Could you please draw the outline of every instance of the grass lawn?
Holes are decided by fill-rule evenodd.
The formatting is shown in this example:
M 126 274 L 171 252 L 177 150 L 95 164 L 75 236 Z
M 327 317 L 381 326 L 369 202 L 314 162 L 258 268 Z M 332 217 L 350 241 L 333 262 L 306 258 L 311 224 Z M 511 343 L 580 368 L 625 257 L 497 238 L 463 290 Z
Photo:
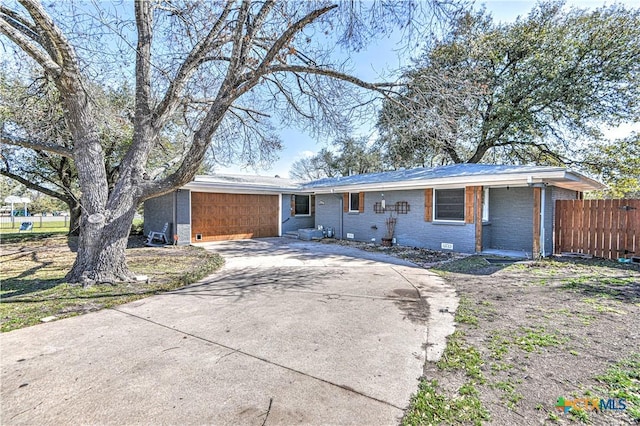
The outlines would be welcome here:
M 138 275 L 148 275 L 149 282 L 128 283 L 84 288 L 64 282 L 64 277 L 75 259 L 75 254 L 70 249 L 66 235 L 59 233 L 16 233 L 2 235 L 0 247 L 0 281 L 0 331 L 4 332 L 41 323 L 42 318 L 54 317 L 59 319 L 114 306 L 180 287 L 196 281 L 219 268 L 224 263 L 220 256 L 195 247 L 185 246 L 162 248 L 144 247 L 142 237 L 131 237 L 127 257 L 130 269 Z
M 11 238 L 17 235 L 42 234 L 40 233 L 51 234 L 66 234 L 69 230 L 68 226 L 64 226 L 64 223 L 45 223 L 46 226 L 40 227 L 35 224 L 32 230 L 23 232 L 19 232 L 20 225 L 19 223 L 12 228 L 8 227 L 0 228 L 0 238 L 3 242 L 7 238 Z
M 597 425 L 636 424 L 640 422 L 640 267 L 601 260 L 549 260 L 509 265 L 491 265 L 481 257 L 473 256 L 435 266 L 432 270 L 444 277 L 456 288 L 461 301 L 455 316 L 457 330 L 449 339 L 444 355 L 439 362 L 426 364 L 423 379 L 403 420 L 404 425 L 496 424 L 503 425 L 588 423 Z M 569 402 L 566 413 L 560 406 L 559 398 Z M 588 401 L 595 401 L 596 411 Z

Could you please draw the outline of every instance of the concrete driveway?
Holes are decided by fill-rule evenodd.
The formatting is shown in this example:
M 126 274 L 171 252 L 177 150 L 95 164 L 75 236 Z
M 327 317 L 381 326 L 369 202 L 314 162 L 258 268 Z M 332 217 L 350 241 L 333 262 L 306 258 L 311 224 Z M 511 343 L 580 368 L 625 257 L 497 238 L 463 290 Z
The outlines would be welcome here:
M 281 239 L 266 239 L 205 244 L 206 248 L 220 253 L 228 260 L 223 270 L 189 287 L 103 311 L 1 334 L 1 424 L 245 424 L 249 425 L 330 424 L 398 424 L 421 375 L 425 359 L 437 359 L 444 347 L 446 335 L 453 331 L 453 312 L 458 306 L 454 291 L 435 275 L 401 260 L 336 245 Z

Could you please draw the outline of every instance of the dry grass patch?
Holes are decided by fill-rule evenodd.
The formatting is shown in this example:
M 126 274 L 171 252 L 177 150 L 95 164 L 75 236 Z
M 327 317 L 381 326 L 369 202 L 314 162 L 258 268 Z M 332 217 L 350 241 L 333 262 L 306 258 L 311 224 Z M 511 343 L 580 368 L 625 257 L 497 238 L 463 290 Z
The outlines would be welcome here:
M 149 282 L 123 283 L 116 285 L 101 285 L 85 288 L 64 282 L 64 277 L 75 259 L 75 254 L 69 247 L 67 237 L 62 235 L 40 236 L 35 235 L 24 235 L 13 238 L 4 238 L 0 247 L 0 279 L 2 283 L 0 291 L 0 331 L 4 332 L 36 324 L 51 317 L 58 319 L 77 315 L 125 303 L 186 285 L 196 281 L 219 268 L 223 263 L 222 258 L 201 248 L 186 246 L 163 248 L 144 247 L 139 237 L 132 237 L 130 247 L 127 251 L 127 259 L 130 269 L 137 274 L 149 276 Z

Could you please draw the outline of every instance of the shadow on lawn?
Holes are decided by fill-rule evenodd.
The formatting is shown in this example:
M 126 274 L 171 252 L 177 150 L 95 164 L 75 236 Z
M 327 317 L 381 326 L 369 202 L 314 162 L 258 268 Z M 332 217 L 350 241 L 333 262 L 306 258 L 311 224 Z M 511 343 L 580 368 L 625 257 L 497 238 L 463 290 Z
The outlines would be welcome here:
M 6 298 L 4 296 L 0 302 L 1 303 L 34 303 L 54 301 L 77 300 L 75 301 L 104 299 L 137 296 L 150 296 L 156 294 L 163 293 L 166 291 L 155 289 L 149 289 L 138 292 L 132 291 L 129 289 L 121 289 L 124 291 L 119 291 L 103 293 L 94 293 L 82 295 L 80 294 L 56 295 L 50 295 L 19 297 L 21 294 L 16 294 Z M 54 288 L 57 284 L 56 284 L 49 288 Z
M 2 282 L 2 291 L 7 293 L 2 294 L 2 298 L 0 299 L 0 303 L 8 303 L 15 302 L 14 298 L 28 294 L 51 289 L 58 285 L 63 281 L 60 279 L 21 279 L 17 277 Z M 23 273 L 19 275 L 22 277 L 27 276 L 27 274 Z M 41 267 L 35 267 L 34 269 L 38 269 Z
M 630 277 L 618 278 L 596 277 L 589 277 L 589 279 L 568 279 L 561 287 L 562 289 L 580 293 L 585 296 L 590 297 L 598 297 L 616 300 L 621 302 L 634 304 L 640 302 L 640 278 L 628 276 Z

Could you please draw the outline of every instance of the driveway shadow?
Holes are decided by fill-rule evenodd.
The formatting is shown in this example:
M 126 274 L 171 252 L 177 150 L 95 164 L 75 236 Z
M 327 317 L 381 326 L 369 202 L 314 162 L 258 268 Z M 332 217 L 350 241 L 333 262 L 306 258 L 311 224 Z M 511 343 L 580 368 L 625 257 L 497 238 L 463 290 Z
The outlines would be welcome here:
M 267 271 L 263 268 L 225 269 L 195 284 L 166 293 L 170 294 L 187 295 L 205 297 L 227 297 L 235 300 L 239 300 L 251 295 L 269 292 L 291 290 L 309 290 L 315 288 L 322 277 L 326 277 L 326 272 L 318 268 L 294 267 L 283 268 L 273 267 Z

